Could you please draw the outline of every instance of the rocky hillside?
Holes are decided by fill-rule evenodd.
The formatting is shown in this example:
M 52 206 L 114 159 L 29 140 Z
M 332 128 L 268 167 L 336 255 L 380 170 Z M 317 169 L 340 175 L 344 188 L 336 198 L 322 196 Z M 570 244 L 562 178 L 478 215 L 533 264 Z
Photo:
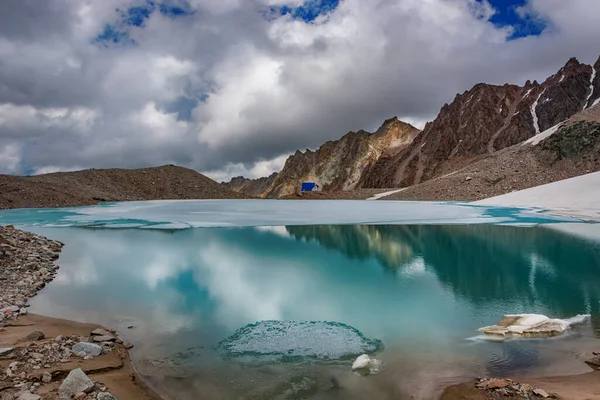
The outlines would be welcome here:
M 120 201 L 170 199 L 202 199 L 247 198 L 247 196 L 227 189 L 207 177 L 187 168 L 172 166 L 138 169 L 91 169 L 73 172 L 67 172 L 23 177 L 7 175 L 0 175 L 0 209 L 17 208 L 74 206 L 95 204 L 101 201 Z
M 583 64 L 572 58 L 555 74 L 541 83 L 528 81 L 523 87 L 508 84 L 501 86 L 482 84 L 475 85 L 472 89 L 456 96 L 452 103 L 444 105 L 435 120 L 427 124 L 422 133 L 407 147 L 393 157 L 380 159 L 370 170 L 364 172 L 359 187 L 408 187 L 451 172 L 480 159 L 484 156 L 526 140 L 583 110 L 600 102 L 600 74 L 595 74 L 600 67 L 600 57 L 594 66 Z
M 410 187 L 384 199 L 411 200 L 448 200 L 465 201 L 478 200 L 574 177 L 587 173 L 600 171 L 600 104 L 596 104 L 561 123 L 524 142 L 491 154 L 454 172 Z
M 592 66 L 581 63 L 573 57 L 556 73 L 541 83 L 528 81 L 524 86 L 508 84 L 500 86 L 481 83 L 455 97 L 451 103 L 443 106 L 436 118 L 419 133 L 416 129 L 395 119 L 386 121 L 376 134 L 351 132 L 338 141 L 327 142 L 316 152 L 297 152 L 288 159 L 284 168 L 278 175 L 253 181 L 237 178 L 229 184 L 232 189 L 263 197 L 285 197 L 296 192 L 301 180 L 316 180 L 325 191 L 336 192 L 356 189 L 409 187 L 458 171 L 530 138 L 600 103 L 600 59 Z
M 394 157 L 397 153 L 410 144 L 420 131 L 411 125 L 394 118 L 385 121 L 381 127 L 374 133 L 363 131 L 348 133 L 338 140 L 326 142 L 316 151 L 307 150 L 303 152 L 298 151 L 288 158 L 281 172 L 270 177 L 256 180 L 249 180 L 238 176 L 224 186 L 251 195 L 262 197 L 282 197 L 297 193 L 301 181 L 314 181 L 321 186 L 324 191 L 346 191 L 356 189 L 365 170 L 370 168 L 382 157 Z
M 274 172 L 271 176 L 254 179 L 249 179 L 242 176 L 234 177 L 228 182 L 220 183 L 228 189 L 254 197 L 258 197 L 269 190 L 271 187 L 278 174 Z

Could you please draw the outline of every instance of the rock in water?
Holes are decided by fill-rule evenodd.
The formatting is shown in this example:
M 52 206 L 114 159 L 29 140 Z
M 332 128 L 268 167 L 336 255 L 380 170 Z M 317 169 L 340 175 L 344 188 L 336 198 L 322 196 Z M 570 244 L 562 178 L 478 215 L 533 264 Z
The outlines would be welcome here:
M 570 325 L 583 322 L 590 316 L 582 315 L 566 320 L 558 319 L 551 319 L 546 316 L 537 314 L 517 314 L 515 315 L 505 315 L 496 325 L 479 328 L 477 331 L 488 335 L 506 337 L 514 336 L 540 338 L 541 337 L 550 337 L 562 334 L 568 329 Z
M 383 344 L 380 340 L 367 338 L 359 331 L 351 326 L 340 323 L 323 321 L 261 321 L 241 328 L 232 335 L 218 344 L 217 349 L 222 351 L 229 356 L 272 356 L 280 358 L 295 357 L 305 357 L 326 360 L 345 359 L 355 357 L 364 353 L 374 353 L 383 350 Z
M 81 392 L 88 393 L 92 391 L 95 385 L 80 368 L 71 371 L 65 379 L 59 388 L 58 396 L 58 400 L 68 400 L 72 399 L 75 395 Z
M 383 364 L 381 360 L 375 359 L 366 354 L 363 354 L 357 358 L 354 362 L 352 366 L 352 370 L 362 375 L 376 374 L 382 370 Z
M 88 353 L 95 357 L 95 356 L 99 356 L 102 352 L 102 347 L 99 345 L 93 343 L 83 342 L 79 342 L 72 346 L 72 352 L 75 353 L 83 352 Z

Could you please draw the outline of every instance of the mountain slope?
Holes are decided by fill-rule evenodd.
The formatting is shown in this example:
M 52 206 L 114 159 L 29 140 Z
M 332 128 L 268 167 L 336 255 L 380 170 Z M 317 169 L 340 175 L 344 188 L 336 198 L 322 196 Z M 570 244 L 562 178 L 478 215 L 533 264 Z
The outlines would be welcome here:
M 138 169 L 93 169 L 71 172 L 65 172 L 23 177 L 8 175 L 0 175 L 0 209 L 39 207 L 58 207 L 97 204 L 102 199 L 106 201 L 120 201 L 170 199 L 197 199 L 248 198 L 245 195 L 228 190 L 209 178 L 187 168 L 172 166 Z
M 384 122 L 382 126 L 374 133 L 363 131 L 348 133 L 338 140 L 326 142 L 316 151 L 307 150 L 303 152 L 298 151 L 287 159 L 281 172 L 268 178 L 253 180 L 238 177 L 229 182 L 224 184 L 227 188 L 262 197 L 283 197 L 296 193 L 299 189 L 299 184 L 303 181 L 316 181 L 325 191 L 344 190 L 352 190 L 356 188 L 363 174 L 364 170 L 375 164 L 380 157 L 384 156 L 388 157 L 392 156 L 411 143 L 420 131 L 411 125 L 403 122 L 395 117 Z
M 507 84 L 502 86 L 483 84 L 476 85 L 470 90 L 456 96 L 452 104 L 445 104 L 434 121 L 427 124 L 422 133 L 408 146 L 393 157 L 381 159 L 361 177 L 359 187 L 408 187 L 456 170 L 480 159 L 486 155 L 521 142 L 591 106 L 600 98 L 600 75 L 594 72 L 600 68 L 600 57 L 593 67 L 579 62 L 573 57 L 555 74 L 541 84 L 528 82 L 522 87 Z
M 407 188 L 400 192 L 385 198 L 385 200 L 434 200 L 473 201 L 525 189 L 600 170 L 600 101 L 598 104 L 574 115 L 567 120 L 552 127 L 528 140 L 484 157 L 480 160 L 454 172 Z

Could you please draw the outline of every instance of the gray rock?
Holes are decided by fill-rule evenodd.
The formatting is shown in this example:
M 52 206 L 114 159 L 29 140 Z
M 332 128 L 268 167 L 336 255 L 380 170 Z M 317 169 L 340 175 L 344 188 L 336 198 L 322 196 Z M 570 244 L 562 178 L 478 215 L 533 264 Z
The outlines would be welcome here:
M 102 347 L 99 345 L 93 343 L 83 342 L 78 342 L 80 343 L 76 343 L 72 348 L 73 353 L 83 352 L 88 353 L 95 357 L 95 356 L 99 356 L 102 352 Z
M 18 398 L 18 400 L 39 400 L 42 398 L 38 395 L 36 395 L 29 392 L 23 392 Z
M 21 316 L 22 315 L 27 315 L 27 308 L 21 308 L 19 312 Z
M 98 329 L 94 329 L 91 333 L 92 336 L 112 336 L 113 334 L 109 331 L 105 329 L 99 328 Z
M 98 400 L 117 400 L 115 397 L 108 392 L 102 392 L 98 394 L 96 398 Z
M 117 339 L 114 336 L 110 335 L 105 335 L 101 336 L 94 336 L 93 339 L 96 342 L 102 342 L 113 341 Z
M 52 381 L 52 375 L 48 372 L 44 372 L 42 376 L 42 382 L 44 383 L 48 383 Z
M 123 341 L 123 346 L 127 349 L 129 350 L 130 349 L 134 347 L 134 345 L 129 342 L 125 341 Z
M 3 356 L 8 354 L 12 352 L 13 350 L 13 348 L 0 348 L 0 356 Z
M 58 400 L 68 400 L 72 399 L 75 395 L 81 392 L 87 393 L 91 392 L 94 388 L 94 384 L 87 376 L 80 367 L 71 371 L 62 383 L 59 388 L 58 396 Z
M 14 312 L 18 312 L 19 311 L 19 307 L 17 306 L 9 306 L 1 309 L 0 312 L 6 313 L 6 311 Z
M 41 331 L 36 331 L 32 332 L 25 337 L 24 340 L 32 341 L 36 341 L 44 339 L 45 336 L 43 332 Z

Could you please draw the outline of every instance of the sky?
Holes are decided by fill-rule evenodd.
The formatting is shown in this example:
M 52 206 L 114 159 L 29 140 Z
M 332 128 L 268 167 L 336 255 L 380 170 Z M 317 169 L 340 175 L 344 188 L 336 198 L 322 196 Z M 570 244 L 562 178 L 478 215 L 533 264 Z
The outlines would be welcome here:
M 239 175 L 262 177 L 280 169 L 288 155 L 340 137 L 348 131 L 375 130 L 385 119 L 395 116 L 420 128 L 435 117 L 443 105 L 478 82 L 523 84 L 527 79 L 542 81 L 561 67 L 572 56 L 591 65 L 600 54 L 599 0 L 36 0 L 3 0 L 0 16 L 0 173 L 33 174 L 89 168 L 131 168 L 173 164 L 192 168 L 220 181 Z

